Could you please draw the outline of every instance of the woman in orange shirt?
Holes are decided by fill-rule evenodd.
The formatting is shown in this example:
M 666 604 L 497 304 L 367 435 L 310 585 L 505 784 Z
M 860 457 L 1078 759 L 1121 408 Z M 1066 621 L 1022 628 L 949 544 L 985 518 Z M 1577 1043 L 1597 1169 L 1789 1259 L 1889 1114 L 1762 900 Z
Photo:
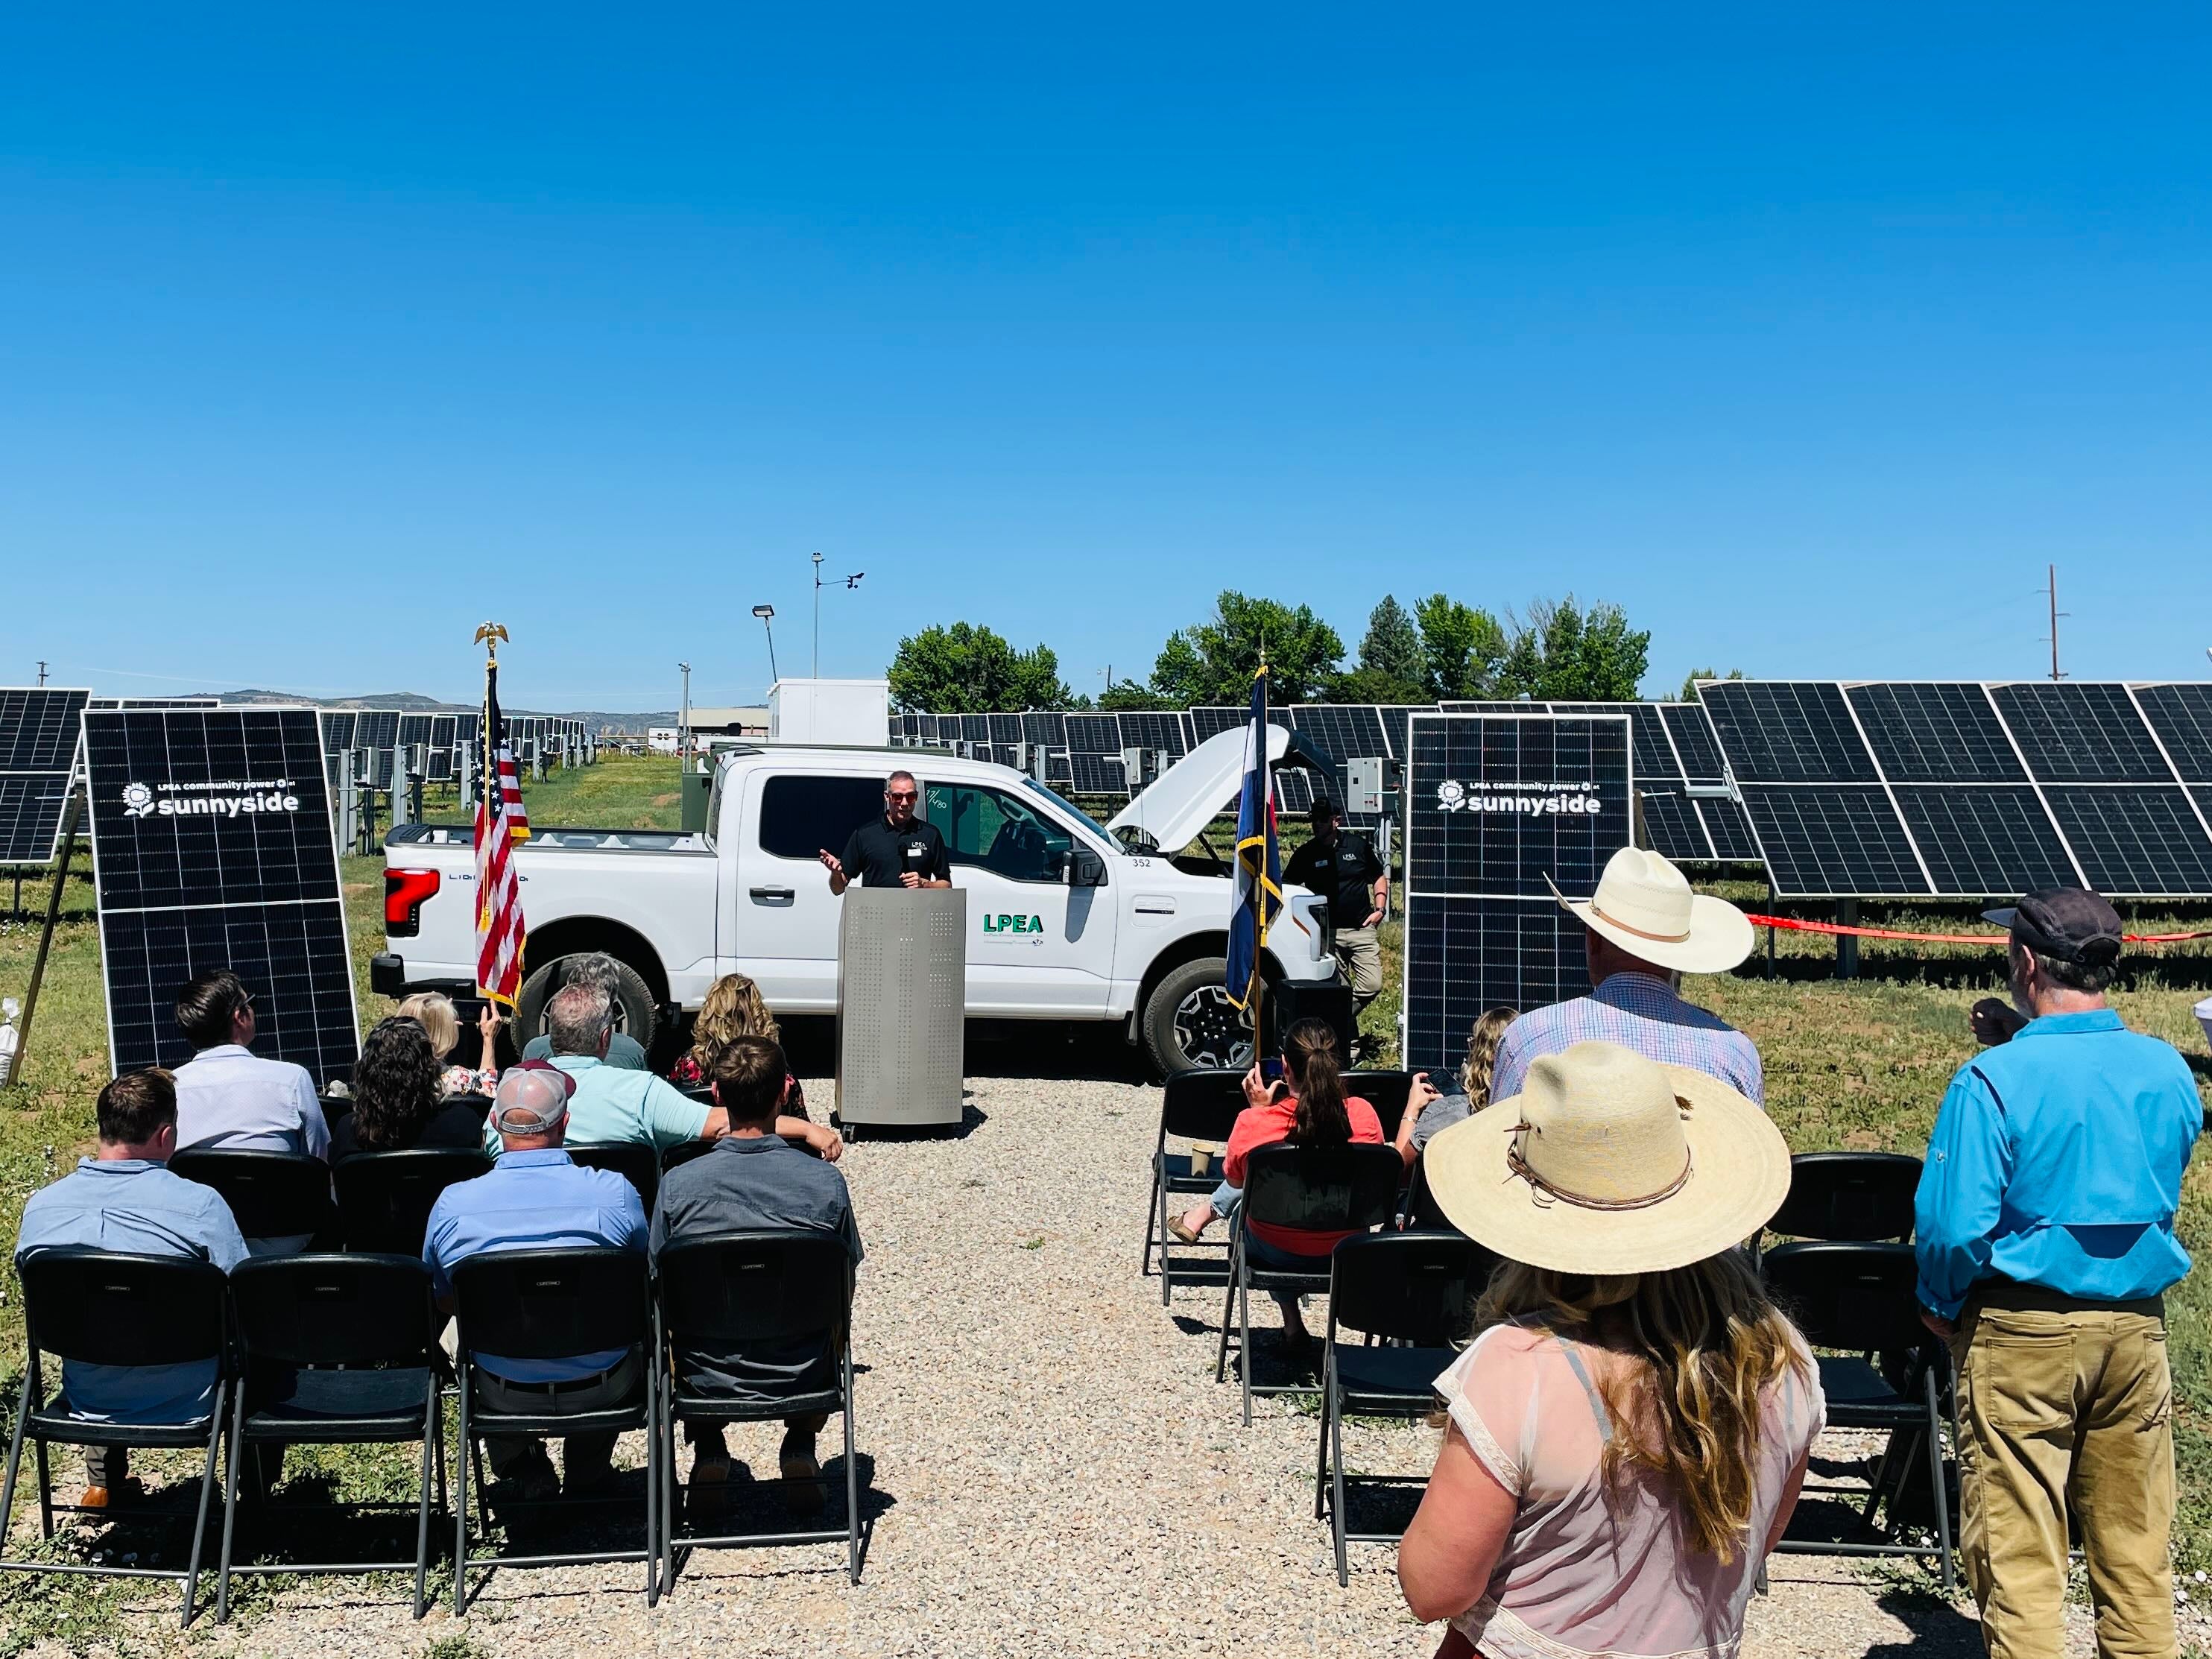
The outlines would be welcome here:
M 1385 1136 L 1371 1103 L 1345 1093 L 1335 1031 L 1322 1020 L 1307 1019 L 1293 1024 L 1283 1036 L 1282 1076 L 1269 1083 L 1257 1065 L 1243 1079 L 1247 1104 L 1232 1127 L 1224 1158 L 1224 1180 L 1206 1201 L 1169 1222 L 1171 1233 L 1185 1243 L 1194 1242 L 1213 1219 L 1237 1215 L 1248 1161 L 1255 1148 L 1284 1142 L 1297 1145 L 1383 1144 Z M 1255 1262 L 1286 1270 L 1310 1270 L 1316 1257 L 1325 1261 L 1345 1234 L 1249 1222 L 1245 1248 Z M 1283 1316 L 1285 1345 L 1294 1355 L 1311 1346 L 1295 1294 L 1279 1292 L 1274 1296 Z

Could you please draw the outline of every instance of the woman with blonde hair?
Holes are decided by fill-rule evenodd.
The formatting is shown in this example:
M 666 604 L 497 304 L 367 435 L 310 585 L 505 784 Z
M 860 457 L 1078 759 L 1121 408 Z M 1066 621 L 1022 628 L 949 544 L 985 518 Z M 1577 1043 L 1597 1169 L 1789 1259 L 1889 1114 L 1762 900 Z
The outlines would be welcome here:
M 733 973 L 720 976 L 711 988 L 692 1026 L 693 1047 L 672 1066 L 669 1080 L 680 1088 L 696 1089 L 707 1088 L 720 1055 L 738 1038 L 752 1037 L 781 1043 L 780 1026 L 767 1007 L 756 981 L 744 974 Z M 803 1091 L 793 1074 L 784 1109 L 795 1117 L 806 1115 Z
M 1504 1034 L 1519 1015 L 1512 1006 L 1497 1006 L 1486 1011 L 1471 1029 L 1466 1054 L 1456 1075 L 1457 1091 L 1438 1091 L 1426 1072 L 1414 1073 L 1407 1105 L 1394 1143 L 1409 1170 L 1428 1141 L 1442 1130 L 1466 1119 L 1488 1104 L 1495 1060 Z
M 1436 1382 L 1449 1412 L 1445 1438 L 1422 1504 L 1400 1547 L 1399 1581 L 1416 1618 L 1453 1622 L 1438 1659 L 1559 1659 L 1617 1653 L 1733 1656 L 1758 1570 L 1792 1514 L 1825 1410 L 1815 1365 L 1802 1336 L 1771 1302 L 1736 1245 L 1759 1231 L 1787 1195 L 1790 1160 L 1780 1133 L 1753 1103 L 1705 1073 L 1651 1061 L 1613 1043 L 1587 1042 L 1532 1063 L 1524 1091 L 1437 1134 L 1425 1152 L 1434 1196 L 1454 1224 L 1506 1260 L 1480 1304 L 1477 1339 Z
M 490 1095 L 495 1091 L 499 1073 L 494 1062 L 496 1038 L 501 1022 L 495 1005 L 486 1000 L 477 1023 L 481 1040 L 480 1065 L 476 1068 L 447 1063 L 440 1079 L 443 1096 Z M 458 1045 L 461 1029 L 454 1003 L 441 992 L 411 994 L 397 1006 L 394 1017 L 412 1019 L 423 1027 L 439 1060 L 444 1064 Z

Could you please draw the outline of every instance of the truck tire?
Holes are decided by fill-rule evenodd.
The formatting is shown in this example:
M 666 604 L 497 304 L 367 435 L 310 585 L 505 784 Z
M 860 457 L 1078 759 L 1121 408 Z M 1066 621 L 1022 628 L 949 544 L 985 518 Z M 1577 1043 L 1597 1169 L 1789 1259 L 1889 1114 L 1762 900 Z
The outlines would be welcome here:
M 1200 957 L 1169 971 L 1155 987 L 1141 1015 L 1145 1046 L 1154 1066 L 1163 1077 L 1193 1069 L 1247 1069 L 1254 1061 L 1249 1017 L 1229 1002 L 1224 988 L 1227 964 L 1223 957 Z
M 516 1000 L 514 1038 L 517 1052 L 544 1030 L 544 1009 L 553 995 L 566 982 L 566 965 L 572 958 L 566 956 L 552 959 L 534 969 L 526 977 Z M 628 964 L 617 960 L 617 1030 L 624 1030 L 650 1054 L 656 1032 L 657 1018 L 655 1004 L 646 981 Z

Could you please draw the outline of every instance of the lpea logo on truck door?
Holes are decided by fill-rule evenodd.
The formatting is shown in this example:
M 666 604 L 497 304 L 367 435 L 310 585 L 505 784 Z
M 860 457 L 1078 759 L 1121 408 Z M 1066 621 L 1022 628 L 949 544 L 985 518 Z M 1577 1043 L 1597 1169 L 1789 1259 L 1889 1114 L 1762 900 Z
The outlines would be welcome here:
M 1043 927 L 1041 915 L 995 915 L 986 914 L 983 917 L 983 931 L 988 934 L 1011 933 L 1021 934 L 1042 933 Z

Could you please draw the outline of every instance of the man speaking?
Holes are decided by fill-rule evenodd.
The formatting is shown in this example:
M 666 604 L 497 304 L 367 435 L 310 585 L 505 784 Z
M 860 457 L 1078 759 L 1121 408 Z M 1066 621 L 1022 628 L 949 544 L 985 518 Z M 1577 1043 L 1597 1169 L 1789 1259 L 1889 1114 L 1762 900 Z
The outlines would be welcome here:
M 891 774 L 885 785 L 884 817 L 861 824 L 852 832 L 841 858 L 822 848 L 818 857 L 830 873 L 830 890 L 841 896 L 855 877 L 866 887 L 950 888 L 949 862 L 941 833 L 932 824 L 915 816 L 920 788 L 912 773 L 902 770 Z

